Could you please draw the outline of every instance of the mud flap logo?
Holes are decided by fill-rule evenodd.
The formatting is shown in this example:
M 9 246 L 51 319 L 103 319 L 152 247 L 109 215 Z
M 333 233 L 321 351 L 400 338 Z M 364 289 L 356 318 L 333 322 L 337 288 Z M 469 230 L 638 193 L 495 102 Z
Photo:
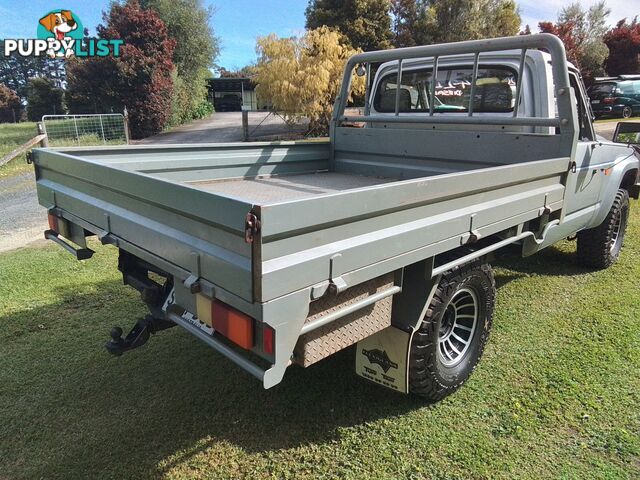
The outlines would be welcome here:
M 371 364 L 376 364 L 380 366 L 384 372 L 386 374 L 391 368 L 398 369 L 398 364 L 392 361 L 385 350 L 376 349 L 370 350 L 363 349 L 362 354 L 367 357 L 367 358 Z
M 410 334 L 394 327 L 389 327 L 377 333 L 358 342 L 356 358 L 356 373 L 362 377 L 393 390 L 407 393 L 407 362 Z

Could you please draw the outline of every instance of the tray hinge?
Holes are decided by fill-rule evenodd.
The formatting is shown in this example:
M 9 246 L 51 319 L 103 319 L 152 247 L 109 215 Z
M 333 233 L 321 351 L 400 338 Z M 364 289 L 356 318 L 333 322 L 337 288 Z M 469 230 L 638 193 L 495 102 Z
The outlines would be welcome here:
M 245 224 L 245 243 L 253 243 L 255 236 L 259 231 L 261 226 L 260 221 L 254 213 L 251 212 L 247 214 Z

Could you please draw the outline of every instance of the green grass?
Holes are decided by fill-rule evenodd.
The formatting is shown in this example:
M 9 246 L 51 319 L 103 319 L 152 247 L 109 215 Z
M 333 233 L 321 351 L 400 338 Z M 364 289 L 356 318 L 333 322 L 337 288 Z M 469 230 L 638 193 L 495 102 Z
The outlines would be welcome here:
M 626 119 L 624 119 L 619 117 L 615 117 L 613 118 L 609 118 L 599 119 L 594 122 L 595 123 L 608 123 L 626 121 L 640 121 L 640 117 L 634 117 Z
M 19 146 L 27 142 L 38 134 L 36 124 L 32 122 L 25 122 L 16 124 L 4 123 L 0 124 L 0 158 L 12 151 Z M 0 166 L 0 178 L 22 172 L 28 169 L 26 162 L 26 154 L 23 154 L 3 166 Z
M 110 357 L 102 346 L 112 325 L 128 326 L 145 313 L 134 293 L 120 284 L 114 249 L 95 245 L 97 256 L 81 264 L 55 246 L 26 249 L 0 256 L 0 478 L 108 478 L 119 479 L 150 478 L 443 478 L 640 478 L 640 241 L 640 205 L 635 200 L 627 241 L 620 262 L 605 272 L 590 272 L 575 265 L 575 244 L 566 242 L 528 259 L 502 261 L 497 268 L 499 295 L 494 330 L 482 362 L 468 383 L 457 393 L 435 406 L 373 386 L 353 374 L 353 349 L 344 351 L 306 370 L 292 367 L 281 385 L 264 392 L 258 382 L 179 328 L 157 334 L 145 347 L 119 358 Z
M 0 123 L 0 158 L 37 135 L 37 130 L 36 123 L 30 122 L 16 124 Z M 85 134 L 80 136 L 79 142 L 72 139 L 66 140 L 57 140 L 49 142 L 51 147 L 82 146 L 101 146 L 105 144 L 97 134 Z M 11 176 L 32 170 L 34 168 L 26 163 L 26 154 L 22 154 L 3 166 L 0 166 L 0 178 Z M 120 145 L 126 143 L 124 140 L 108 140 L 105 145 Z

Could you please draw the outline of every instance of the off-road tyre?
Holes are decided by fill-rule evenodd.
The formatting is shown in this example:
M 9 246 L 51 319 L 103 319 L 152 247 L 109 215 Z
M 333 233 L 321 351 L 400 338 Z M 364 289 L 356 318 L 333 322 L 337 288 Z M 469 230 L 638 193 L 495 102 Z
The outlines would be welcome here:
M 496 290 L 493 272 L 490 266 L 477 261 L 453 269 L 442 276 L 434 296 L 418 329 L 413 336 L 410 349 L 409 368 L 409 389 L 411 393 L 425 398 L 430 402 L 437 402 L 454 392 L 467 380 L 480 360 L 491 329 L 495 304 Z M 441 352 L 441 346 L 439 340 L 444 318 L 453 306 L 453 302 L 470 291 L 476 295 L 477 317 L 469 346 L 456 365 L 447 366 Z M 465 308 L 460 308 L 460 312 L 465 312 Z
M 628 192 L 621 188 L 616 194 L 612 207 L 604 221 L 597 227 L 581 231 L 577 235 L 577 256 L 579 263 L 590 268 L 599 269 L 606 269 L 615 263 L 619 257 L 623 244 L 628 220 L 630 204 Z

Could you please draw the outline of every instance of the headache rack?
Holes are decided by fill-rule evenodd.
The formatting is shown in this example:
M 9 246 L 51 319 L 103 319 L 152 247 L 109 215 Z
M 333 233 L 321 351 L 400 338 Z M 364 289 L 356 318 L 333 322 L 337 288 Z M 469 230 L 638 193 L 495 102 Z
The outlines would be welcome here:
M 332 123 L 332 128 L 338 127 L 345 123 L 362 122 L 369 123 L 404 123 L 463 125 L 488 125 L 534 127 L 556 127 L 556 132 L 566 138 L 567 143 L 573 143 L 576 121 L 572 106 L 572 91 L 570 87 L 565 49 L 561 41 L 555 36 L 548 34 L 538 34 L 494 39 L 480 40 L 361 53 L 351 57 L 346 66 L 340 94 L 336 101 Z M 442 58 L 461 54 L 474 54 L 473 70 L 468 111 L 461 115 L 434 115 L 435 81 L 431 82 L 429 94 L 429 112 L 420 114 L 400 114 L 400 89 L 396 89 L 395 110 L 394 115 L 371 114 L 371 65 L 397 60 L 398 85 L 402 82 L 403 62 L 410 59 L 421 59 L 430 60 L 433 67 L 432 78 L 436 79 L 439 62 Z M 518 74 L 519 79 L 524 71 L 527 51 L 533 49 L 545 50 L 550 54 L 555 93 L 557 102 L 557 116 L 549 117 L 530 117 L 520 116 L 519 108 L 522 94 L 522 81 L 518 82 L 512 115 L 474 115 L 474 104 L 473 100 L 481 54 L 507 50 L 521 50 Z M 367 86 L 365 101 L 364 115 L 346 115 L 345 111 L 350 94 L 353 71 L 357 66 L 364 66 Z

